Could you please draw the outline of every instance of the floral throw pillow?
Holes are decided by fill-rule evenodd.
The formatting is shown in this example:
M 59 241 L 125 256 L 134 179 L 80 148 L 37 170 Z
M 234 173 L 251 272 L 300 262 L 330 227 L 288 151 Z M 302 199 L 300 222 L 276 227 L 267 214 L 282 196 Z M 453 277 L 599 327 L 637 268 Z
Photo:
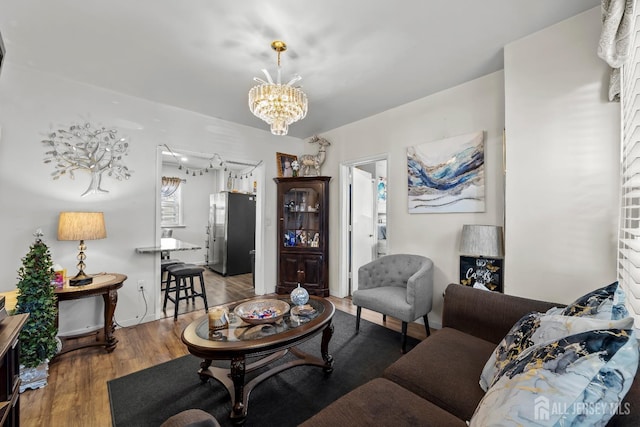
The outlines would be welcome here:
M 563 315 L 554 315 L 536 312 L 531 312 L 522 317 L 511 329 L 496 348 L 483 369 L 480 380 L 480 385 L 483 390 L 487 391 L 492 384 L 496 382 L 508 364 L 514 360 L 521 354 L 531 347 L 542 344 L 553 342 L 564 337 L 582 332 L 604 329 L 627 329 L 633 327 L 633 318 L 629 317 L 618 320 L 593 319 L 588 317 L 575 317 Z
M 551 342 L 530 347 L 505 365 L 502 374 L 489 389 L 478 406 L 470 422 L 470 426 L 505 425 L 547 425 L 551 426 L 574 425 L 604 426 L 619 409 L 622 400 L 629 390 L 637 371 L 639 358 L 638 341 L 632 329 L 605 329 L 577 333 Z
M 625 293 L 617 281 L 609 285 L 599 288 L 580 297 L 570 304 L 562 308 L 555 307 L 544 313 L 533 312 L 524 316 L 517 322 L 498 345 L 485 365 L 479 383 L 484 392 L 498 379 L 499 374 L 506 364 L 513 360 L 526 349 L 534 345 L 541 344 L 583 331 L 614 328 L 625 329 L 633 327 L 633 320 L 629 315 L 624 305 Z
M 569 316 L 589 317 L 603 319 L 621 319 L 629 316 L 628 312 L 625 306 L 625 294 L 623 289 L 617 281 L 609 285 L 599 288 L 582 296 L 570 304 L 563 308 L 553 308 L 547 311 L 548 314 L 561 314 Z

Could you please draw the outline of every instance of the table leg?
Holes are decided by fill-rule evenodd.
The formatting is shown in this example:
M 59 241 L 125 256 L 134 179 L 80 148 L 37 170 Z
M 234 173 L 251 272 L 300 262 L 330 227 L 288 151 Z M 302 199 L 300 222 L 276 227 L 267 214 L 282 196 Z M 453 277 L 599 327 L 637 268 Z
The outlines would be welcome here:
M 322 369 L 326 373 L 331 373 L 333 370 L 333 357 L 330 355 L 328 350 L 329 342 L 333 336 L 334 328 L 333 323 L 329 322 L 323 331 L 322 335 L 321 348 L 321 354 L 323 359 L 325 363 L 325 367 Z
M 105 347 L 107 352 L 111 352 L 115 349 L 118 342 L 114 335 L 115 326 L 114 319 L 115 309 L 117 304 L 118 296 L 117 290 L 111 290 L 107 293 L 103 294 L 104 308 L 104 323 Z
M 244 400 L 245 372 L 245 356 L 238 356 L 231 359 L 230 372 L 234 387 L 234 403 L 230 417 L 235 425 L 244 423 L 246 416 L 246 406 Z

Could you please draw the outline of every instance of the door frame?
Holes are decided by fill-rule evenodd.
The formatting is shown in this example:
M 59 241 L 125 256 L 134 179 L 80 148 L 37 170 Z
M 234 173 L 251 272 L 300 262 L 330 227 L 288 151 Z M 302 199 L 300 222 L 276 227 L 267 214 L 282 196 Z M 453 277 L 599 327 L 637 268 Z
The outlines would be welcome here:
M 341 162 L 339 168 L 339 189 L 340 193 L 339 204 L 339 235 L 339 250 L 338 281 L 338 293 L 337 297 L 343 298 L 349 296 L 349 276 L 350 254 L 349 248 L 350 232 L 350 214 L 349 210 L 350 204 L 350 168 L 379 161 L 387 161 L 387 192 L 389 187 L 389 157 L 388 153 L 379 154 L 363 157 L 347 161 Z M 387 227 L 389 223 L 389 214 L 387 208 Z

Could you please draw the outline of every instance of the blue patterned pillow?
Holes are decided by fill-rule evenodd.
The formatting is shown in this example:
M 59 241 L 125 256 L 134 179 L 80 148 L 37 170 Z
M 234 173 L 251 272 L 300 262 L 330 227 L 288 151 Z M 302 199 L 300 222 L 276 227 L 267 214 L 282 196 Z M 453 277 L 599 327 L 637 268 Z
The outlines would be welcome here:
M 576 317 L 564 315 L 557 315 L 535 312 L 531 312 L 522 317 L 511 329 L 498 345 L 483 369 L 480 380 L 480 386 L 485 392 L 497 380 L 507 365 L 530 347 L 555 341 L 561 338 L 581 332 L 605 329 L 627 329 L 633 327 L 633 317 L 628 317 L 618 320 L 609 320 L 587 317 Z
M 582 296 L 564 308 L 553 308 L 546 312 L 549 314 L 561 314 L 569 316 L 589 317 L 603 319 L 621 319 L 629 316 L 628 312 L 625 306 L 625 294 L 623 289 L 617 281 L 607 286 L 597 289 Z
M 609 329 L 582 332 L 548 343 L 529 347 L 504 367 L 502 374 L 486 393 L 477 408 L 470 422 L 470 426 L 507 425 L 589 425 L 604 426 L 620 407 L 621 402 L 631 386 L 637 370 L 639 358 L 638 342 L 632 329 Z

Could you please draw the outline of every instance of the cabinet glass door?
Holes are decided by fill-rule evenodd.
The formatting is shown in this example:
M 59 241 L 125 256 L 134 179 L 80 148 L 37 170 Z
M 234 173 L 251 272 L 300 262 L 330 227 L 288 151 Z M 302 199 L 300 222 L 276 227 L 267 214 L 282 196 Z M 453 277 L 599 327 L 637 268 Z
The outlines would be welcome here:
M 290 189 L 284 193 L 283 219 L 284 225 L 283 247 L 310 248 L 318 248 L 321 244 L 320 240 L 321 236 L 320 212 L 319 197 L 318 193 L 314 188 L 306 187 L 298 187 Z

